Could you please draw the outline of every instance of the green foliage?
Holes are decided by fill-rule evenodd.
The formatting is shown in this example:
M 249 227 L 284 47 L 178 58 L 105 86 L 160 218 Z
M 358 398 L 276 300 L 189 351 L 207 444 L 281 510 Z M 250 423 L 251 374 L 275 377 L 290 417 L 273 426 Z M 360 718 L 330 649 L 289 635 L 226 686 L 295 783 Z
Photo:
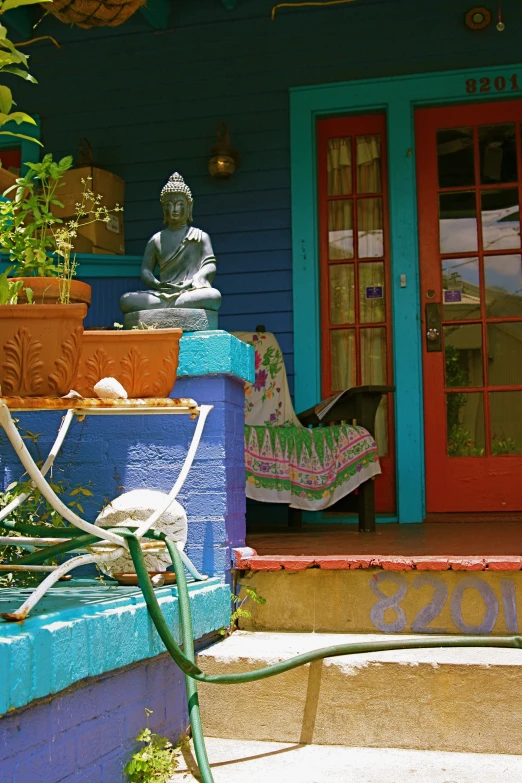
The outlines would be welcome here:
M 0 509 L 6 506 L 23 493 L 30 492 L 29 497 L 23 502 L 21 506 L 13 510 L 6 521 L 17 523 L 31 524 L 50 527 L 49 537 L 52 537 L 52 527 L 60 527 L 68 524 L 62 517 L 43 497 L 39 490 L 35 489 L 30 481 L 20 481 L 11 483 L 4 492 L 0 492 Z M 77 497 L 92 497 L 92 493 L 87 486 L 82 485 L 72 489 L 62 480 L 55 481 L 51 478 L 49 482 L 51 487 L 57 494 L 62 496 L 68 506 L 83 513 L 83 509 Z M 45 573 L 29 572 L 0 572 L 0 587 L 23 587 L 36 585 L 45 577 Z M 15 564 L 18 559 L 28 553 L 28 549 L 11 545 L 1 545 L 0 550 L 0 564 Z M 40 468 L 43 462 L 38 449 L 39 433 L 34 433 L 28 430 L 21 430 L 23 438 L 33 443 L 37 450 L 36 461 Z M 19 535 L 29 535 L 26 533 L 20 534 L 9 528 L 9 535 L 15 537 Z M 55 560 L 48 560 L 49 564 L 56 564 Z M 0 527 L 0 534 L 5 534 Z
M 10 281 L 3 272 L 0 276 L 0 305 L 11 304 L 17 304 L 18 294 L 23 285 L 23 281 Z
M 59 276 L 60 270 L 55 253 L 58 249 L 57 232 L 63 221 L 51 213 L 53 205 L 61 206 L 57 196 L 57 191 L 62 185 L 63 174 L 72 167 L 72 156 L 64 157 L 58 162 L 54 162 L 51 154 L 47 154 L 40 163 L 28 163 L 29 170 L 25 176 L 17 179 L 17 184 L 7 190 L 6 194 L 16 191 L 13 200 L 0 203 L 0 250 L 8 255 L 13 265 L 7 272 L 20 276 Z
M 495 436 L 492 437 L 491 451 L 494 456 L 513 454 L 519 453 L 516 441 L 511 437 L 502 435 L 503 436 L 499 438 Z
M 244 597 L 242 598 L 238 595 L 232 594 L 231 598 L 234 605 L 234 610 L 231 615 L 231 624 L 229 629 L 220 629 L 221 635 L 226 636 L 233 632 L 237 627 L 238 620 L 242 618 L 247 619 L 251 617 L 251 612 L 247 609 L 243 609 L 244 605 L 250 601 L 262 605 L 266 605 L 266 599 L 260 596 L 255 588 L 241 584 L 239 586 L 244 591 Z
M 133 755 L 123 772 L 128 776 L 130 783 L 167 783 L 178 765 L 176 750 L 169 740 L 152 732 L 149 728 L 145 728 L 136 736 L 136 741 L 144 743 L 144 747 L 141 748 Z M 152 710 L 146 710 L 147 717 L 152 714 Z
M 461 412 L 467 403 L 467 398 L 465 394 L 456 392 L 447 395 L 448 456 L 453 457 L 477 457 L 484 456 L 486 452 L 484 448 L 476 445 L 471 433 L 465 429 L 460 417 Z M 460 351 L 452 345 L 445 345 L 445 363 L 446 383 L 447 387 L 456 388 L 469 386 L 469 374 L 460 362 Z M 491 442 L 491 454 L 495 456 L 518 453 L 517 443 L 513 438 L 503 435 L 499 437 L 493 435 Z
M 36 79 L 28 72 L 28 57 L 17 49 L 17 48 L 7 36 L 7 28 L 0 24 L 0 77 L 4 74 L 14 75 L 31 82 L 36 83 Z M 4 85 L 0 85 L 0 129 L 8 123 L 14 122 L 18 125 L 25 123 L 36 126 L 35 120 L 29 115 L 21 111 L 12 111 L 12 107 L 16 105 L 10 89 Z M 2 0 L 0 4 L 0 15 L 21 6 L 36 4 L 42 2 L 46 2 L 50 0 Z M 38 140 L 27 135 L 5 130 L 0 130 L 0 135 L 7 135 L 28 140 L 41 144 Z
M 457 456 L 483 456 L 485 452 L 484 448 L 477 447 L 470 432 L 464 429 L 463 425 L 460 422 L 448 428 L 448 456 L 452 457 Z

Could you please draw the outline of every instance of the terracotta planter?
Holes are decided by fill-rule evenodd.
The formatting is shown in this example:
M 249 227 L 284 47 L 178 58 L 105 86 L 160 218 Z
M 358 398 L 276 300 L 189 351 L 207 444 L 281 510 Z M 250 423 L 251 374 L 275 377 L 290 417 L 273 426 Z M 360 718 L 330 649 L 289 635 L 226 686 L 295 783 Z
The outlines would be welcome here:
M 72 387 L 72 383 L 77 371 L 83 336 L 83 321 L 87 312 L 86 304 L 56 305 L 17 305 L 0 305 L 0 386 L 2 395 L 32 397 L 38 396 L 59 397 L 68 393 Z
M 3 193 L 11 187 L 16 184 L 16 180 L 18 179 L 18 176 L 12 173 L 1 167 L 0 168 L 0 193 L 4 194 Z M 16 191 L 14 191 L 7 196 L 11 201 Z
M 179 357 L 179 343 L 182 333 L 181 329 L 166 329 L 110 331 L 100 330 L 85 331 L 81 358 L 73 388 L 85 397 L 95 397 L 93 386 L 104 377 L 114 377 L 122 384 L 130 398 L 168 397 L 174 387 Z
M 24 288 L 29 286 L 33 291 L 33 302 L 36 304 L 58 304 L 60 292 L 58 278 L 52 277 L 14 277 L 9 280 L 23 280 L 24 286 L 18 294 L 18 303 L 23 303 L 27 302 L 27 298 L 25 294 Z M 91 302 L 91 286 L 84 282 L 77 280 L 71 280 L 70 304 L 83 303 L 89 306 Z

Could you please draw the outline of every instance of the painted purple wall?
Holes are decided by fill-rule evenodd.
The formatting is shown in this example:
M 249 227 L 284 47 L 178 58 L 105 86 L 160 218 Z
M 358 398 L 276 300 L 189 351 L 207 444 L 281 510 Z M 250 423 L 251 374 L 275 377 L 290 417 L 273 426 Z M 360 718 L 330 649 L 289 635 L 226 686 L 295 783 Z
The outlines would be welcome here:
M 50 699 L 41 700 L 0 719 L 0 782 L 10 783 L 120 783 L 124 780 L 123 768 L 138 745 L 133 738 L 146 726 L 175 742 L 188 725 L 187 710 L 183 677 L 168 655 L 164 654 L 148 661 L 136 664 L 99 677 L 86 680 Z M 147 722 L 145 708 L 153 711 Z

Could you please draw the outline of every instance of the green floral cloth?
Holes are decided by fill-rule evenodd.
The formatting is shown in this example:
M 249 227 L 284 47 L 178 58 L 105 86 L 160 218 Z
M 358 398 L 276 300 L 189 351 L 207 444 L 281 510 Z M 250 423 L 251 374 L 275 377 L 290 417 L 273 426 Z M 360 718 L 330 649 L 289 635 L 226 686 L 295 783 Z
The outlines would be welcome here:
M 357 426 L 339 425 L 306 429 L 298 421 L 291 402 L 282 353 L 273 333 L 238 332 L 235 336 L 255 347 L 255 382 L 245 386 L 245 439 L 246 493 L 249 498 L 264 502 L 285 503 L 304 510 L 323 510 L 354 490 L 363 482 L 381 472 L 375 441 L 365 429 Z

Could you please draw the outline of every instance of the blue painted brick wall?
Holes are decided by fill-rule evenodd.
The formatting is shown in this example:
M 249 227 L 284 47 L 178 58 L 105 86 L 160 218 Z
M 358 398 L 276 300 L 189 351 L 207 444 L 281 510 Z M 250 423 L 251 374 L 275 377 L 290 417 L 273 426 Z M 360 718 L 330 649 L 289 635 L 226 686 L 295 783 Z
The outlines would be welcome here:
M 138 732 L 148 724 L 151 729 L 175 742 L 188 725 L 186 700 L 182 673 L 166 654 L 154 659 L 85 681 L 49 700 L 43 700 L 0 718 L 0 782 L 12 783 L 122 783 L 124 766 L 137 746 L 134 739 Z M 154 711 L 147 721 L 145 708 Z
M 205 403 L 215 405 L 208 417 L 195 461 L 178 499 L 188 513 L 189 529 L 186 551 L 198 569 L 207 574 L 225 577 L 229 571 L 231 546 L 243 546 L 245 533 L 244 446 L 243 381 L 230 376 L 177 378 L 174 395 L 193 398 L 200 404 Z M 74 421 L 54 468 L 54 481 L 63 479 L 69 488 L 86 484 L 93 493 L 93 498 L 82 498 L 86 518 L 92 523 L 103 506 L 124 491 L 146 488 L 167 492 L 172 488 L 188 449 L 196 424 L 186 416 L 154 416 L 132 417 L 88 417 L 82 422 Z M 59 413 L 28 413 L 18 415 L 20 426 L 39 435 L 38 449 L 41 456 L 47 454 L 54 440 L 61 418 Z M 21 476 L 22 470 L 4 433 L 0 430 L 0 482 L 4 487 Z M 32 454 L 38 455 L 37 449 L 31 445 Z

